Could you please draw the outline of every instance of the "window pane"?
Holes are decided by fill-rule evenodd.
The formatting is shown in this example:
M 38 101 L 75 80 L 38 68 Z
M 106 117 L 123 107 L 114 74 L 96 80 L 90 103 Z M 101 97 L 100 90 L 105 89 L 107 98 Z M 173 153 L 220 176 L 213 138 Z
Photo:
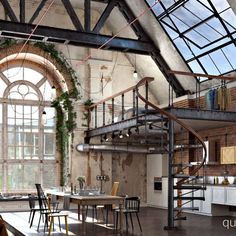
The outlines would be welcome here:
M 23 166 L 20 164 L 9 164 L 8 167 L 7 185 L 8 190 L 16 190 L 23 189 Z
M 8 159 L 15 159 L 15 147 L 8 147 Z
M 40 181 L 40 164 L 26 164 L 24 167 L 24 189 L 34 189 L 35 187 L 35 183 L 39 183 Z
M 16 147 L 16 159 L 23 159 L 23 147 Z
M 55 135 L 53 134 L 44 134 L 44 155 L 54 155 L 55 153 Z
M 54 187 L 52 186 L 57 186 L 58 182 L 57 184 L 57 178 L 56 178 L 58 175 L 58 164 L 45 164 L 43 167 L 43 185 L 45 188 Z
M 0 97 L 4 97 L 3 96 L 4 91 L 6 88 L 7 87 L 5 82 L 0 78 Z
M 13 133 L 8 133 L 8 144 L 11 145 L 15 145 L 15 134 Z

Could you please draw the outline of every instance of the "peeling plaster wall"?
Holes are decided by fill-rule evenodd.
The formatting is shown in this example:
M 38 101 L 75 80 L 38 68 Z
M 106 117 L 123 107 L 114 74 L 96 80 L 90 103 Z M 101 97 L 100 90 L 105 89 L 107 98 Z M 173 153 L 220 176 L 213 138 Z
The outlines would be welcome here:
M 130 196 L 138 196 L 140 197 L 142 202 L 146 202 L 146 166 L 147 164 L 146 159 L 146 155 L 129 153 L 125 154 L 113 153 L 112 158 L 112 175 L 113 181 L 120 181 L 119 194 L 126 194 Z

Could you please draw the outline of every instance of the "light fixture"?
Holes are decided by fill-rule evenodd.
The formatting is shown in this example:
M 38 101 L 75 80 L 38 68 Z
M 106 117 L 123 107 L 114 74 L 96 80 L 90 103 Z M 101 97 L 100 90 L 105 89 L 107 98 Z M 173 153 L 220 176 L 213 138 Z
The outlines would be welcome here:
M 149 124 L 149 128 L 150 130 L 154 128 L 153 127 L 152 124 Z
M 115 133 L 113 131 L 111 138 L 114 139 L 115 137 Z
M 123 137 L 122 131 L 120 131 L 119 134 L 119 138 L 122 139 Z
M 128 132 L 126 134 L 127 137 L 130 137 L 131 133 L 132 135 L 131 129 L 128 129 Z
M 135 80 L 138 76 L 138 74 L 136 70 L 136 54 L 135 56 L 135 69 L 133 73 L 133 78 L 135 78 Z
M 107 143 L 109 140 L 109 139 L 106 134 L 105 134 L 103 138 Z
M 54 85 L 53 85 L 51 89 L 51 100 L 54 101 L 56 97 L 56 89 Z
M 47 116 L 45 111 L 42 112 L 41 121 L 42 125 L 45 125 L 47 122 Z

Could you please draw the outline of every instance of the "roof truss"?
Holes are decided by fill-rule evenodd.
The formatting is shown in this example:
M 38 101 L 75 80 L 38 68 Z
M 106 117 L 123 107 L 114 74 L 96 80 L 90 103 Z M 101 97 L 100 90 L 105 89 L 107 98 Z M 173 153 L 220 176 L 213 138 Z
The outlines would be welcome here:
M 124 52 L 142 54 L 151 56 L 157 65 L 173 88 L 177 96 L 185 95 L 185 91 L 174 75 L 169 75 L 167 72 L 170 68 L 160 53 L 159 49 L 155 45 L 151 38 L 146 33 L 138 21 L 135 21 L 131 26 L 138 39 L 122 38 L 116 37 L 112 40 L 112 36 L 108 36 L 100 34 L 101 29 L 105 24 L 111 12 L 117 7 L 128 23 L 132 22 L 136 17 L 124 0 L 84 0 L 84 25 L 81 24 L 81 20 L 75 11 L 70 0 L 60 0 L 65 8 L 67 13 L 70 18 L 75 30 L 71 30 L 45 26 L 39 25 L 30 39 L 34 40 L 46 42 L 61 43 L 80 46 L 110 50 L 114 50 Z M 19 18 L 7 0 L 0 0 L 0 2 L 5 12 L 9 19 L 8 20 L 2 19 L 0 21 L 0 33 L 2 37 L 22 39 L 27 39 L 35 27 L 36 20 L 46 5 L 47 0 L 41 0 L 38 6 L 28 22 L 25 22 L 26 17 L 25 6 L 25 0 L 19 0 L 19 9 L 17 9 L 19 13 Z M 94 1 L 106 4 L 105 9 L 98 20 L 93 29 L 91 29 L 91 1 Z M 109 42 L 106 46 L 104 45 L 108 40 Z

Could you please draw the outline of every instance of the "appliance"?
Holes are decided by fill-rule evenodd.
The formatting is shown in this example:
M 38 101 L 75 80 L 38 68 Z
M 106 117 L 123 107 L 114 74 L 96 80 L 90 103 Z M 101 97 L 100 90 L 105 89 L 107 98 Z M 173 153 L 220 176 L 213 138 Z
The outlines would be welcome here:
M 157 190 L 161 191 L 162 189 L 162 177 L 154 177 L 154 190 Z

